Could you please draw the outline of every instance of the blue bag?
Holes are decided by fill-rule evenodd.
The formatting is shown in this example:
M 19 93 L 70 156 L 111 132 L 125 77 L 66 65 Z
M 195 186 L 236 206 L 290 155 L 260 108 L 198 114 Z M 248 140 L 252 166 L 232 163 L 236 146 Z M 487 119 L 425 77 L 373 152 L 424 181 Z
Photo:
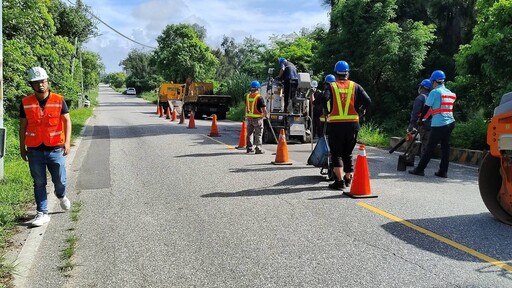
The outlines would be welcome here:
M 329 152 L 329 148 L 326 137 L 321 137 L 318 141 L 316 145 L 308 159 L 307 162 L 308 165 L 312 165 L 319 168 L 326 167 L 328 163 Z

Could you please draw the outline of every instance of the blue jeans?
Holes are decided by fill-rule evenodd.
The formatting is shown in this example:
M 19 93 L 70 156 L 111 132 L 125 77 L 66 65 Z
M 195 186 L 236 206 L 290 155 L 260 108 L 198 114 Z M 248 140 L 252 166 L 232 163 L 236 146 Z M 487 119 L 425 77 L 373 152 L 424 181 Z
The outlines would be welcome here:
M 48 213 L 47 200 L 47 192 L 46 188 L 47 182 L 46 167 L 50 173 L 52 181 L 55 187 L 55 194 L 59 199 L 65 196 L 66 190 L 66 178 L 65 159 L 63 155 L 64 149 L 60 148 L 48 151 L 31 149 L 29 148 L 27 153 L 30 171 L 32 177 L 34 181 L 34 194 L 38 212 Z

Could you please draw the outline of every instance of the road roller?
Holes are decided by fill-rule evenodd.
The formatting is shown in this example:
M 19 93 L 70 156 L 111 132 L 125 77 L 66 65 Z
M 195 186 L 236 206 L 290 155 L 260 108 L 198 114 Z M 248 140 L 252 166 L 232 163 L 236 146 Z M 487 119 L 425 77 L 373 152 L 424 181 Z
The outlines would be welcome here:
M 493 116 L 488 126 L 487 135 L 487 142 L 490 147 L 490 152 L 483 158 L 479 171 L 479 190 L 484 203 L 493 216 L 500 221 L 512 226 L 512 92 L 503 95 L 499 105 L 495 108 Z

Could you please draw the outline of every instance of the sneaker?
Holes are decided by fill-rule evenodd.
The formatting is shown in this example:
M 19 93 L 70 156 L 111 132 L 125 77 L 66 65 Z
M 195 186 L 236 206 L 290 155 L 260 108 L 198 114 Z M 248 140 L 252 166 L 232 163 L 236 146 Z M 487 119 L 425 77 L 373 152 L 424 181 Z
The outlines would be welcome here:
M 255 154 L 264 154 L 265 152 L 264 151 L 257 148 L 256 147 Z
M 248 148 L 246 151 L 246 153 L 251 153 L 255 151 L 251 148 Z
M 44 212 L 37 212 L 37 213 L 32 223 L 32 226 L 38 227 L 42 226 L 50 221 L 50 216 L 47 214 L 42 213 Z
M 447 175 L 447 173 L 446 172 L 442 172 L 438 171 L 434 173 L 435 176 L 443 178 L 448 178 Z
M 345 188 L 344 181 L 339 181 L 335 180 L 333 183 L 328 185 L 329 188 L 335 190 L 343 190 L 341 189 Z
M 71 207 L 71 203 L 69 199 L 65 196 L 59 199 L 60 201 L 60 205 L 63 210 L 69 210 Z
M 413 169 L 408 171 L 410 175 L 411 174 L 420 176 L 424 176 L 424 171 L 418 171 L 417 169 Z

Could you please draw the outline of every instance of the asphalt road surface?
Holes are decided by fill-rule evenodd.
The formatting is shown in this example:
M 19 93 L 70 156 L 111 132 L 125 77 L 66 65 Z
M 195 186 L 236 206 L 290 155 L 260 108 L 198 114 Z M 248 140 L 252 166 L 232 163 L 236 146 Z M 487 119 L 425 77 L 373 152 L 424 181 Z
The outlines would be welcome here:
M 270 164 L 275 158 L 276 145 L 264 145 L 265 155 L 251 155 L 237 149 L 241 122 L 218 121 L 220 137 L 209 137 L 211 119 L 196 119 L 196 128 L 159 118 L 154 105 L 134 96 L 122 95 L 101 85 L 98 105 L 69 161 L 69 198 L 82 204 L 76 224 L 55 205 L 51 221 L 44 230 L 32 229 L 26 247 L 35 246 L 16 277 L 19 287 L 512 287 L 512 270 L 511 227 L 496 221 L 487 210 L 480 198 L 477 180 L 478 168 L 451 164 L 448 179 L 435 177 L 439 162 L 432 159 L 423 178 L 395 170 L 398 154 L 370 147 L 366 150 L 372 194 L 379 198 L 353 199 L 330 189 L 319 169 L 305 164 L 311 150 L 311 144 L 288 144 L 292 165 L 280 166 Z M 70 232 L 77 235 L 77 246 L 73 257 L 74 269 L 67 274 L 60 271 L 63 261 L 60 256 Z M 31 245 L 33 237 L 39 240 L 39 245 Z

